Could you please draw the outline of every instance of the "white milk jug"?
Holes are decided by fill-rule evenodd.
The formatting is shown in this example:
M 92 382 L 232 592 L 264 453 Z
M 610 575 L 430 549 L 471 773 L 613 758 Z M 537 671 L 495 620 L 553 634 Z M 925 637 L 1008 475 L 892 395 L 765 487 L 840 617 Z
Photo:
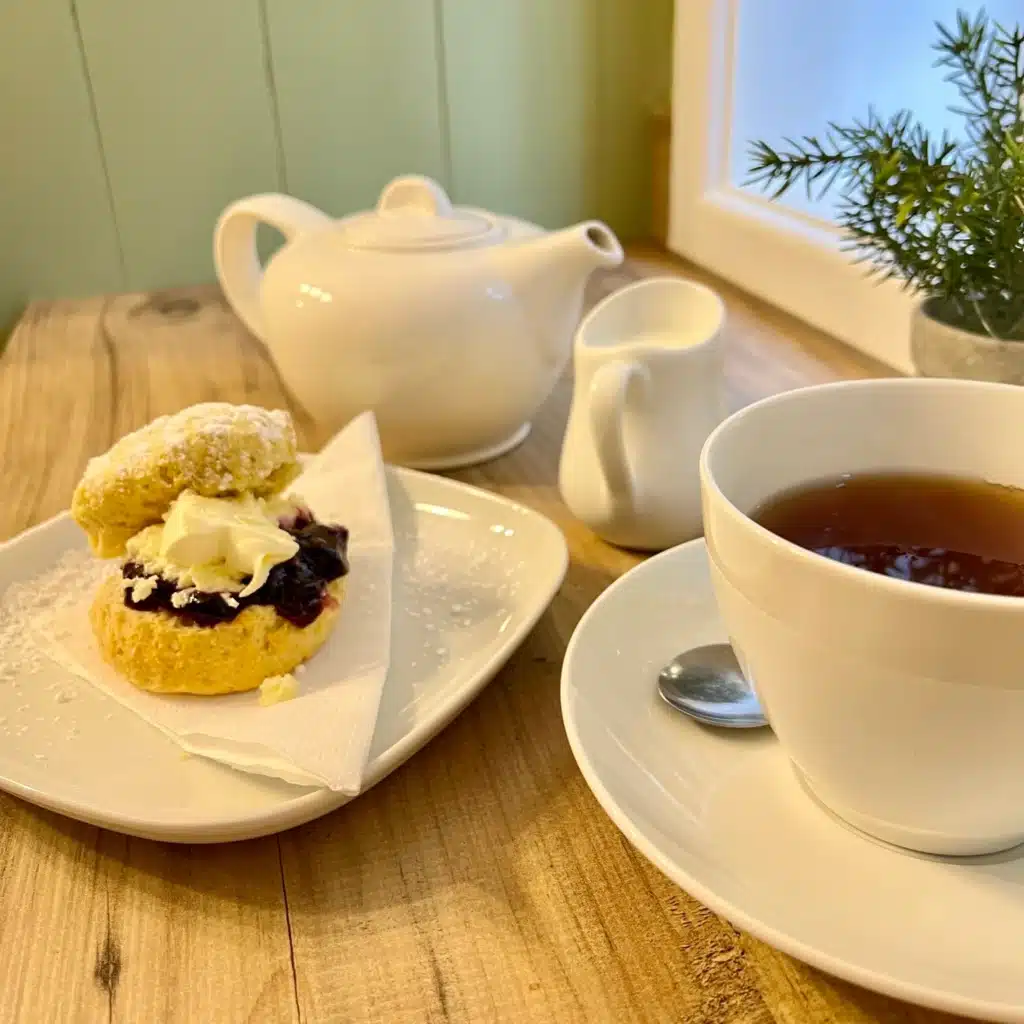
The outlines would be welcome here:
M 574 345 L 575 386 L 559 469 L 560 494 L 572 513 L 602 538 L 620 547 L 659 551 L 701 535 L 702 525 L 698 462 L 703 443 L 725 415 L 721 336 L 725 315 L 723 303 L 714 291 L 694 282 L 668 277 L 642 280 L 610 295 L 593 309 L 578 328 Z

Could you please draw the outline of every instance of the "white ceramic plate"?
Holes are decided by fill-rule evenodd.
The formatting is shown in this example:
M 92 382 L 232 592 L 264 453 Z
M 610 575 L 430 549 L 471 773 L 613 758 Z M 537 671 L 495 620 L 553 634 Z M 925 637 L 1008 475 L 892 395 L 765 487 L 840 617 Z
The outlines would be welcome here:
M 440 477 L 388 467 L 388 483 L 396 541 L 392 657 L 366 771 L 364 790 L 387 776 L 449 723 L 499 670 L 534 625 L 561 584 L 568 563 L 562 533 L 546 518 L 506 499 Z M 203 759 L 184 756 L 175 744 L 114 701 L 45 660 L 33 674 L 0 681 L 0 788 L 31 802 L 81 820 L 129 834 L 168 841 L 193 843 L 238 840 L 276 832 L 317 818 L 351 799 L 326 790 L 301 788 L 237 771 Z M 65 514 L 0 546 L 0 588 L 45 571 L 64 551 L 85 545 L 81 532 Z
M 935 1008 L 993 1020 L 1024 1022 L 1024 973 L 1021 950 L 1024 933 L 1024 848 L 1002 855 L 956 860 L 913 855 L 868 840 L 837 822 L 803 790 L 770 730 L 735 732 L 704 728 L 670 709 L 655 693 L 658 668 L 682 649 L 726 639 L 711 592 L 704 543 L 698 540 L 648 560 L 613 584 L 585 614 L 570 643 L 563 668 L 561 696 L 564 721 L 575 757 L 601 805 L 629 840 L 668 877 L 737 926 L 815 966 L 860 985 Z

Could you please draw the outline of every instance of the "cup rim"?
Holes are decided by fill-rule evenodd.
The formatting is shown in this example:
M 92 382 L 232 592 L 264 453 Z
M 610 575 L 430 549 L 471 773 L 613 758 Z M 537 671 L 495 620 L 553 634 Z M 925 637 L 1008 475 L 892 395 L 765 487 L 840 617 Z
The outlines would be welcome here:
M 874 589 L 880 588 L 896 596 L 977 609 L 1008 610 L 1015 609 L 1024 613 L 1024 597 L 980 593 L 941 588 L 871 572 L 818 555 L 768 530 L 737 506 L 723 491 L 715 477 L 712 465 L 716 443 L 739 423 L 757 415 L 765 408 L 794 400 L 802 393 L 830 391 L 924 390 L 953 392 L 970 390 L 997 393 L 1016 393 L 1024 402 L 1024 389 L 1017 385 L 947 378 L 890 377 L 829 382 L 791 389 L 756 401 L 734 412 L 715 428 L 705 441 L 699 459 L 699 473 L 702 487 L 725 506 L 730 514 L 740 519 L 745 527 L 767 543 L 783 550 L 799 564 L 853 585 Z

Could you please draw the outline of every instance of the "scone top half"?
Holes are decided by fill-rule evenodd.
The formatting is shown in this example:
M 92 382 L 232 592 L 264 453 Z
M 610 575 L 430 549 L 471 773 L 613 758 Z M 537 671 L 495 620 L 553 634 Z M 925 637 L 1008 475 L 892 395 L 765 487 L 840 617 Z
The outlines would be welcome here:
M 98 556 L 108 559 L 124 555 L 126 542 L 146 527 L 160 522 L 176 499 L 187 490 L 204 497 L 230 497 L 247 494 L 265 498 L 281 492 L 299 473 L 295 430 L 288 412 L 224 403 L 203 403 L 155 420 L 139 430 L 122 438 L 106 453 L 91 460 L 72 498 L 71 512 Z

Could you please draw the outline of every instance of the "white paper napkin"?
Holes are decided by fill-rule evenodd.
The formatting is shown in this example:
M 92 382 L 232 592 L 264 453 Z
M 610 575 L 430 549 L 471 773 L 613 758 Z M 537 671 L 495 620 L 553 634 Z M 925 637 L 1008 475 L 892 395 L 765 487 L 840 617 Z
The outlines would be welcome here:
M 388 668 L 390 647 L 392 572 L 394 543 L 385 476 L 374 414 L 367 412 L 350 423 L 311 460 L 291 489 L 307 503 L 319 521 L 341 523 L 350 529 L 350 571 L 341 612 L 329 639 L 296 676 L 300 685 L 298 698 L 267 707 L 258 706 L 258 692 L 212 697 L 151 695 L 134 687 L 101 659 L 86 614 L 98 573 L 94 563 L 83 577 L 82 595 L 70 605 L 42 617 L 36 627 L 49 641 L 46 652 L 168 735 L 189 753 L 205 756 L 246 771 L 278 777 L 294 784 L 325 786 L 348 795 L 358 793 Z

